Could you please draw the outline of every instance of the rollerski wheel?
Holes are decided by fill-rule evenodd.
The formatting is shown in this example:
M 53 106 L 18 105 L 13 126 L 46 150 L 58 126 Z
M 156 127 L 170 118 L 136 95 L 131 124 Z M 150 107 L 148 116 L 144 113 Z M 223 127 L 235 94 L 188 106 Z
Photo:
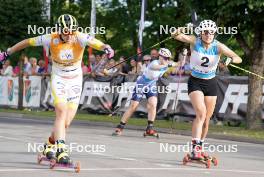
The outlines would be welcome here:
M 144 138 L 148 136 L 157 137 L 155 138 L 159 139 L 159 134 L 158 133 L 150 134 L 146 133 L 148 132 L 144 132 L 143 135 Z
M 203 164 L 207 167 L 205 168 L 210 168 L 211 166 L 211 162 L 212 160 L 204 158 L 202 159 L 193 159 L 190 154 L 187 154 L 183 159 L 183 165 L 185 165 L 190 162 L 195 163 Z
M 43 154 L 39 153 L 37 157 L 37 163 L 40 164 L 42 164 L 40 163 L 44 161 L 48 162 L 51 160 L 49 159 L 45 156 Z
M 75 166 L 74 167 L 75 172 L 78 173 L 80 172 L 81 167 L 80 162 L 76 162 Z
M 37 162 L 39 165 L 42 161 L 42 155 L 40 154 L 38 154 L 37 158 Z
M 218 161 L 216 157 L 212 157 L 207 155 L 208 156 L 203 157 L 207 160 L 209 160 L 214 164 L 212 165 L 216 166 L 218 165 Z
M 183 165 L 186 165 L 190 160 L 190 155 L 188 153 L 183 159 Z
M 116 130 L 112 133 L 112 136 L 121 136 L 122 132 L 123 131 L 119 129 L 118 131 L 118 129 Z

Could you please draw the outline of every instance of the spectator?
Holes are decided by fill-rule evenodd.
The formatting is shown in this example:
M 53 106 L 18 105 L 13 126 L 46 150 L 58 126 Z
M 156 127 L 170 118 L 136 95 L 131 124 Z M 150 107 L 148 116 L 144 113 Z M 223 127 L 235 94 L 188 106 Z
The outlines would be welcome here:
M 42 75 L 45 74 L 45 61 L 43 60 L 39 60 L 38 64 L 39 66 L 37 73 L 38 74 Z
M 227 66 L 222 62 L 219 62 L 217 73 L 218 75 L 223 76 L 230 76 L 231 75 L 229 70 Z
M 17 66 L 14 67 L 13 72 L 13 77 L 14 77 L 18 76 L 20 72 L 20 68 L 18 64 Z
M 91 74 L 94 76 L 101 76 L 101 77 L 105 76 L 104 70 L 107 64 L 108 60 L 107 56 L 105 55 L 107 54 L 103 54 L 101 59 L 99 63 L 98 63 L 94 69 L 93 73 Z
M 143 58 L 143 64 L 141 68 L 141 72 L 142 74 L 147 67 L 151 60 L 151 56 L 149 55 L 144 55 Z
M 1 75 L 6 76 L 12 76 L 13 74 L 13 68 L 10 64 L 10 62 L 11 61 L 7 60 L 4 62 L 3 69 L 1 71 Z
M 181 51 L 178 56 L 178 60 L 177 64 L 178 62 L 177 74 L 180 75 L 189 75 L 191 73 L 190 62 L 190 54 L 191 56 L 190 50 L 185 49 L 181 50 Z M 186 54 L 182 53 L 184 52 L 188 53 Z
M 96 60 L 96 62 L 95 60 L 96 65 L 100 62 L 103 56 L 104 55 L 100 56 L 99 54 L 95 56 Z
M 156 60 L 158 60 L 159 56 L 158 51 L 157 49 L 152 49 L 150 53 L 151 57 L 151 61 Z
M 31 65 L 29 61 L 27 56 L 24 56 L 23 61 L 24 59 L 24 64 L 23 71 L 25 75 L 29 75 L 31 72 Z
M 127 75 L 130 70 L 129 66 L 125 61 L 124 63 L 125 59 L 122 55 L 119 59 L 119 63 L 123 62 L 121 63 L 123 64 L 118 65 L 119 74 L 122 75 Z
M 83 61 L 82 62 L 82 71 L 84 75 L 86 75 L 90 73 L 91 73 L 91 68 L 85 65 Z
M 129 73 L 130 74 L 135 74 L 136 72 L 136 60 L 135 59 L 131 59 L 130 61 L 130 65 L 131 67 Z
M 30 60 L 31 68 L 30 75 L 37 75 L 38 73 L 39 66 L 37 64 L 37 59 L 35 57 L 31 57 Z
M 140 74 L 141 68 L 141 63 L 137 63 L 135 59 L 131 59 L 130 62 L 131 67 L 129 73 L 130 74 Z
M 51 74 L 52 68 L 52 60 L 50 55 L 49 57 L 47 69 L 47 74 Z
M 116 63 L 114 59 L 111 59 L 108 64 L 107 67 L 108 68 L 112 67 L 114 68 L 112 68 L 108 70 L 107 71 L 107 75 L 112 76 L 114 76 L 116 73 L 117 75 L 118 69 L 115 67 L 113 67 Z
M 93 72 L 95 67 L 96 67 L 97 63 L 97 61 L 95 55 L 94 56 L 93 54 L 89 56 L 89 69 L 90 67 L 92 72 Z

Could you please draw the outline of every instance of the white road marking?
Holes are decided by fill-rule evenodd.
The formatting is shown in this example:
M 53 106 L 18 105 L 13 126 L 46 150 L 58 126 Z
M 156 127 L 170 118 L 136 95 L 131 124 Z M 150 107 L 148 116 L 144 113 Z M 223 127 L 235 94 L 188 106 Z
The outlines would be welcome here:
M 260 174 L 264 174 L 264 171 L 255 171 L 247 170 L 229 169 L 231 170 L 225 169 L 205 169 L 189 168 L 165 168 L 160 167 L 162 168 L 81 168 L 81 171 L 116 171 L 120 170 L 135 171 L 147 170 L 156 171 L 170 170 L 171 171 L 201 171 L 206 173 L 210 170 L 211 174 L 213 172 L 224 172 L 241 173 Z M 13 169 L 0 169 L 0 172 L 12 172 L 17 171 L 15 172 L 32 171 L 46 171 L 50 169 L 42 169 L 24 168 L 15 168 Z M 74 169 L 66 168 L 56 168 L 53 170 L 70 170 L 70 171 Z

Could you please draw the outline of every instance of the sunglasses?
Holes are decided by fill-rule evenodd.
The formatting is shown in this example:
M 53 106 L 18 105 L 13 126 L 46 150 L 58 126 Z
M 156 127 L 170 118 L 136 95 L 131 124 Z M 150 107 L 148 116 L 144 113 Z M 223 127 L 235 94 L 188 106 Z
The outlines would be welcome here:
M 206 35 L 210 34 L 211 35 L 215 34 L 215 31 L 211 30 L 204 30 L 203 32 L 202 30 L 202 34 Z

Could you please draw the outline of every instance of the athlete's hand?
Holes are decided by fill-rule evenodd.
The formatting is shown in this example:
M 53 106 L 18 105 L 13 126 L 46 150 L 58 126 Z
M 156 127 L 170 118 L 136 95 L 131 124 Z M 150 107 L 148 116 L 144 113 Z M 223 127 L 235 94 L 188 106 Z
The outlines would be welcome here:
M 107 55 L 108 59 L 112 59 L 110 58 L 114 57 L 114 51 L 109 45 L 105 45 L 105 46 L 104 50 Z
M 232 64 L 233 59 L 229 57 L 227 57 L 223 59 L 223 62 L 225 66 L 228 66 L 231 62 Z
M 175 67 L 177 64 L 174 62 L 172 61 L 168 63 L 168 67 L 170 68 L 171 67 Z
M 8 57 L 9 56 L 7 52 L 8 51 L 2 52 L 0 50 L 0 62 L 1 62 L 5 61 Z

